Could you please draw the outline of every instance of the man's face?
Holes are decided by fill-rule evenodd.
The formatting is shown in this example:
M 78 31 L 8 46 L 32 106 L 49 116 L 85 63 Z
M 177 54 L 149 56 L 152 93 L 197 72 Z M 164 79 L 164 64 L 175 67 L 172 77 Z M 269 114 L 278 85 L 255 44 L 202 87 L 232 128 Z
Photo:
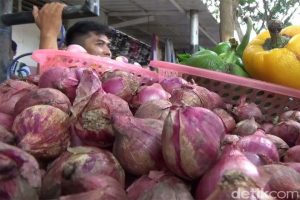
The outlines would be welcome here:
M 92 32 L 93 33 L 89 33 L 89 36 L 85 38 L 83 42 L 83 46 L 89 54 L 90 54 L 103 57 L 111 57 L 112 55 L 110 49 L 110 41 L 106 35 L 99 35 Z

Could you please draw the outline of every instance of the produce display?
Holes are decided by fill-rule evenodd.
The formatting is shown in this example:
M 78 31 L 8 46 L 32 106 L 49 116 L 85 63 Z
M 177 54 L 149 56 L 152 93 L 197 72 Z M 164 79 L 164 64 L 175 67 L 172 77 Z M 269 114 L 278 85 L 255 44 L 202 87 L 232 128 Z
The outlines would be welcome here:
M 197 52 L 193 54 L 178 54 L 177 56 L 180 64 L 212 70 L 227 73 L 244 77 L 249 77 L 249 74 L 245 71 L 243 61 L 242 62 L 243 53 L 250 39 L 250 35 L 252 28 L 252 21 L 248 16 L 245 20 L 247 24 L 247 29 L 245 34 L 240 44 L 233 38 L 228 41 L 219 43 L 211 50 L 202 48 Z
M 0 199 L 19 200 L 57 199 L 64 200 L 84 199 L 89 200 L 206 200 L 253 199 L 257 200 L 282 199 L 299 200 L 300 176 L 300 160 L 298 156 L 300 152 L 300 111 L 292 110 L 286 111 L 272 121 L 267 121 L 260 109 L 255 103 L 248 101 L 246 97 L 242 97 L 233 104 L 229 104 L 216 93 L 201 86 L 178 77 L 165 78 L 157 82 L 147 81 L 140 76 L 120 70 L 101 72 L 89 68 L 75 67 L 69 68 L 53 67 L 38 77 L 22 80 L 8 80 L 0 85 Z

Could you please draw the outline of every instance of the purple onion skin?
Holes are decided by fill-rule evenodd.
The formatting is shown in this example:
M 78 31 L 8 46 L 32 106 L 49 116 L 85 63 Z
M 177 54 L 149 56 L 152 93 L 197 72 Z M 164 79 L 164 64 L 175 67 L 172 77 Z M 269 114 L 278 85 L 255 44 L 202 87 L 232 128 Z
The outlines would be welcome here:
M 154 85 L 148 86 L 141 86 L 138 91 L 136 95 L 133 97 L 132 102 L 131 101 L 133 107 L 137 107 L 144 103 L 148 102 L 149 101 L 162 99 L 164 100 L 168 100 L 171 96 L 169 93 L 164 90 L 160 84 L 156 83 L 152 84 Z
M 11 130 L 14 118 L 13 116 L 3 113 L 0 112 L 0 125 L 7 129 L 9 131 Z
M 0 142 L 1 142 L 9 144 L 14 144 L 15 142 L 15 135 L 7 130 L 7 129 L 0 125 Z
M 127 189 L 128 198 L 131 200 L 137 200 L 141 199 L 146 200 L 167 200 L 165 199 L 172 200 L 192 200 L 193 198 L 188 189 L 186 185 L 181 180 L 176 177 L 161 171 L 151 171 L 148 175 L 144 175 L 139 178 Z
M 213 109 L 213 112 L 217 114 L 221 119 L 223 122 L 226 129 L 227 134 L 228 133 L 231 133 L 235 128 L 236 127 L 236 123 L 233 117 L 225 110 L 221 108 L 217 108 Z
M 256 166 L 249 161 L 240 151 L 232 147 L 229 147 L 224 150 L 223 154 L 216 164 L 201 178 L 196 191 L 196 200 L 202 200 L 207 198 L 217 187 L 221 179 L 224 174 L 225 173 L 230 170 L 235 170 L 243 173 L 248 176 L 254 180 L 256 180 L 259 176 L 258 170 L 257 170 Z
M 48 166 L 48 170 L 43 179 L 42 190 L 42 194 L 41 198 L 45 199 L 49 199 L 56 198 L 60 196 L 62 191 L 62 182 L 68 180 L 72 180 L 74 181 L 80 178 L 83 178 L 87 176 L 106 175 L 116 179 L 123 187 L 125 183 L 125 177 L 124 172 L 122 168 L 116 158 L 110 152 L 93 147 L 80 147 L 70 148 L 53 162 Z
M 240 100 L 240 101 L 239 105 L 234 107 L 233 109 L 233 113 L 234 113 L 238 121 L 241 121 L 246 119 L 250 119 L 253 117 L 257 122 L 261 122 L 263 119 L 263 115 L 259 107 L 254 103 L 250 103 L 246 102 L 246 97 L 242 97 Z
M 54 107 L 58 108 L 66 113 L 70 113 L 71 102 L 70 101 L 67 96 L 60 91 L 55 89 L 49 88 L 41 88 L 30 92 L 25 95 L 17 102 L 14 110 L 14 114 L 16 115 L 20 113 L 27 108 L 36 105 L 50 105 Z
M 140 118 L 148 118 L 162 120 L 164 121 L 166 118 L 172 106 L 172 103 L 166 100 L 155 100 L 144 103 L 140 106 L 135 113 L 135 117 Z
M 139 78 L 134 75 L 130 73 L 116 70 L 116 71 L 111 72 L 109 71 L 104 73 L 101 80 L 104 91 L 115 95 L 118 96 L 128 102 L 130 101 L 137 91 L 140 85 Z
M 172 94 L 173 90 L 178 89 L 182 87 L 182 85 L 188 84 L 188 82 L 184 79 L 180 77 L 171 77 L 163 79 L 160 83 L 161 85 L 164 89 L 165 90 L 169 93 Z
M 244 152 L 253 153 L 259 155 L 259 156 L 263 156 L 275 162 L 279 162 L 279 155 L 276 147 L 271 140 L 270 140 L 264 135 L 257 134 L 253 134 L 253 135 L 242 137 L 237 143 L 237 145 L 243 153 Z
M 294 169 L 295 170 L 299 173 L 300 173 L 300 163 L 298 162 L 284 162 L 286 163 L 281 163 L 284 165 Z
M 18 148 L 4 143 L 0 142 L 0 199 L 12 199 L 37 200 L 39 191 L 41 186 L 41 176 L 38 163 L 33 156 Z
M 64 93 L 69 98 L 71 102 L 73 102 L 76 96 L 76 90 L 80 80 L 78 76 L 77 69 L 73 68 L 58 67 L 54 67 L 46 71 L 40 76 L 39 83 L 39 87 L 42 88 L 52 88 L 57 89 Z
M 299 159 L 300 151 L 300 145 L 295 145 L 297 146 L 292 147 L 287 150 L 285 155 L 284 158 L 284 162 L 300 162 L 300 157 Z
M 34 90 L 38 88 L 37 86 L 23 81 L 9 79 L 1 84 L 0 87 L 0 112 L 3 113 L 13 116 L 14 114 L 14 108 L 17 101 L 29 92 Z
M 91 191 L 96 190 L 98 190 L 98 198 L 103 199 L 121 199 L 119 200 L 127 199 L 126 194 L 123 188 L 120 183 L 113 178 L 103 175 L 97 175 L 95 176 L 87 176 L 73 180 L 64 180 L 62 183 L 62 196 L 74 194 L 80 194 Z
M 47 159 L 56 157 L 66 150 L 69 143 L 69 116 L 64 112 L 57 108 L 47 105 L 38 105 L 27 108 L 16 117 L 12 129 L 16 136 L 17 144 L 19 147 L 35 156 L 37 158 L 43 158 Z
M 288 144 L 283 140 L 279 137 L 274 135 L 268 134 L 266 134 L 266 137 L 274 143 L 276 147 L 279 154 L 279 157 L 282 158 L 283 158 L 286 152 L 289 148 Z
M 104 94 L 101 92 L 99 92 L 93 96 L 79 117 L 79 118 L 75 125 L 75 129 L 76 133 L 84 144 L 91 146 L 102 147 L 107 147 L 112 146 L 115 137 L 114 132 L 112 125 L 112 116 L 116 114 L 132 116 L 128 103 L 124 100 L 119 97 L 112 94 Z
M 163 156 L 168 168 L 177 175 L 186 179 L 196 179 L 205 173 L 216 161 L 218 157 L 220 148 L 220 143 L 225 134 L 225 128 L 220 118 L 210 110 L 199 107 L 185 107 L 172 110 L 169 114 L 165 121 L 162 137 Z
M 295 145 L 296 144 L 300 134 L 300 123 L 297 122 L 293 120 L 287 120 L 289 121 L 284 121 L 277 124 L 270 130 L 269 134 L 271 134 L 279 137 L 285 141 L 290 147 Z
M 162 153 L 161 138 L 163 126 L 163 122 L 159 120 L 151 119 L 141 119 L 132 117 L 124 116 L 115 116 L 113 126 L 117 133 L 116 135 L 116 139 L 114 143 L 113 152 L 116 157 L 127 172 L 135 175 L 139 175 L 148 174 L 152 170 L 159 170 L 164 167 L 164 163 Z

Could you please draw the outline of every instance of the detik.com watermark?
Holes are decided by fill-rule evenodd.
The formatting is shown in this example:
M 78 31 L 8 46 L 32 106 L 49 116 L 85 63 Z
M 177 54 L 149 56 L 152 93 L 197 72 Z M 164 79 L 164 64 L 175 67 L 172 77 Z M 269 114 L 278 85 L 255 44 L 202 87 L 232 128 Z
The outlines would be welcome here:
M 263 199 L 267 197 L 267 196 L 271 196 L 278 199 L 296 199 L 300 198 L 300 193 L 297 191 L 264 191 L 258 188 L 253 188 L 249 190 L 245 190 L 239 189 L 231 193 L 231 197 L 234 199 L 251 199 L 251 197 L 255 197 L 259 199 Z

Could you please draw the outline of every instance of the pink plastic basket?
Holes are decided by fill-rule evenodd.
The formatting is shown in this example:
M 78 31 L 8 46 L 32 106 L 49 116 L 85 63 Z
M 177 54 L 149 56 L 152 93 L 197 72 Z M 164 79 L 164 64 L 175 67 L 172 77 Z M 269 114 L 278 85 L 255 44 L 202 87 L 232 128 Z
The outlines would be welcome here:
M 300 106 L 300 91 L 298 90 L 286 87 L 253 79 L 241 77 L 224 73 L 192 67 L 183 65 L 160 61 L 151 61 L 150 66 L 154 67 L 160 75 L 169 77 L 172 76 L 179 76 L 189 80 L 194 80 L 197 84 L 205 87 L 208 89 L 216 92 L 223 97 L 225 101 L 232 104 L 236 104 L 241 96 L 246 96 L 248 101 L 255 102 L 259 106 L 269 122 L 273 121 L 274 117 L 278 116 L 284 111 L 293 109 L 298 110 Z
M 136 74 L 136 75 L 141 76 L 148 78 L 152 80 L 159 80 L 159 74 L 151 71 L 147 69 L 131 64 L 118 61 L 108 58 L 98 57 L 100 56 L 95 56 L 85 53 L 74 52 L 61 50 L 56 50 L 45 49 L 41 50 L 37 50 L 33 52 L 32 57 L 39 65 L 39 73 L 41 74 L 47 70 L 52 67 L 91 67 L 102 73 L 106 71 L 118 69 Z

